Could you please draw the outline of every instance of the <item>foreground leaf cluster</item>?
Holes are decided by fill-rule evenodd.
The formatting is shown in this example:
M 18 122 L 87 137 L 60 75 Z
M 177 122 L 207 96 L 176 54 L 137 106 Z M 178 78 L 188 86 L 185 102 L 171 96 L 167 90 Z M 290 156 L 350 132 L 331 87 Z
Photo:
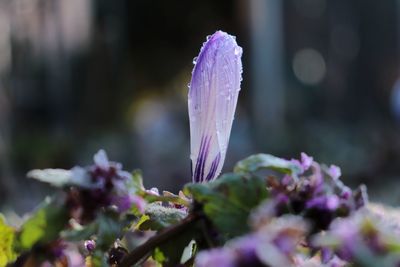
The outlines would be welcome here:
M 179 194 L 144 188 L 140 172 L 127 173 L 116 163 L 108 161 L 105 153 L 97 153 L 94 165 L 66 170 L 38 170 L 30 172 L 29 176 L 43 182 L 49 183 L 57 188 L 55 195 L 45 199 L 41 205 L 27 217 L 20 227 L 10 227 L 4 218 L 0 216 L 0 265 L 37 266 L 48 263 L 57 266 L 130 266 L 135 265 L 160 266 L 339 266 L 370 266 L 370 262 L 380 262 L 389 267 L 400 263 L 400 241 L 397 223 L 388 224 L 385 220 L 386 207 L 370 209 L 364 186 L 352 191 L 340 181 L 337 167 L 320 165 L 304 154 L 301 160 L 287 160 L 264 154 L 251 156 L 238 163 L 232 173 L 227 173 L 212 182 L 186 184 Z

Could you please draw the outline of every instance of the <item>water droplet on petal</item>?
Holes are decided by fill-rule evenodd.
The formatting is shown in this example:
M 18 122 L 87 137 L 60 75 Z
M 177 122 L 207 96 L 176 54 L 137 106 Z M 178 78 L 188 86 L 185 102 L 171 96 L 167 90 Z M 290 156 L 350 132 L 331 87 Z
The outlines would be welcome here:
M 196 58 L 193 58 L 193 64 L 195 65 L 197 62 L 198 57 L 194 57 Z

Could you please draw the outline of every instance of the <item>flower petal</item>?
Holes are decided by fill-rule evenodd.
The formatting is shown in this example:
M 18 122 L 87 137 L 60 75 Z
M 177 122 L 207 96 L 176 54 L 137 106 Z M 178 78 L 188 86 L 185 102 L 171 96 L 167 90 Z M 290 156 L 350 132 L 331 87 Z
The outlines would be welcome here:
M 193 172 L 192 177 L 194 182 L 208 181 L 216 178 L 221 171 L 225 158 L 226 152 L 240 88 L 242 68 L 241 58 L 242 50 L 237 44 L 234 37 L 222 31 L 218 31 L 206 40 L 197 59 L 195 59 L 195 66 L 192 73 L 192 78 L 189 91 L 188 100 L 191 140 L 191 154 L 192 168 Z

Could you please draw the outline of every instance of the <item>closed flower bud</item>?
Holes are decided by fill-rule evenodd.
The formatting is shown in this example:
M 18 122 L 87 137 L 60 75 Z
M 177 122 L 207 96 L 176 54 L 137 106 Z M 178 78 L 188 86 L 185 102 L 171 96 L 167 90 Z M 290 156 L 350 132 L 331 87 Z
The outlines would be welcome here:
M 192 74 L 192 78 L 189 87 L 188 102 L 190 125 L 192 177 L 194 182 L 200 182 L 213 180 L 218 176 L 221 171 L 224 162 L 228 144 L 242 78 L 242 64 L 241 60 L 242 52 L 242 48 L 238 46 L 234 37 L 222 31 L 218 31 L 207 39 L 202 48 L 199 55 L 194 61 L 195 65 Z

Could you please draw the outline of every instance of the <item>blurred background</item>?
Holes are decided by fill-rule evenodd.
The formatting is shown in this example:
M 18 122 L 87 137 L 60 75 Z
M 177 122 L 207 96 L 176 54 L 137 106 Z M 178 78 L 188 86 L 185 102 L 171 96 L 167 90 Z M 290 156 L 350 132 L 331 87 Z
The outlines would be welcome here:
M 75 164 L 84 165 L 91 164 L 93 154 L 103 147 L 111 160 L 122 162 L 126 170 L 143 169 L 146 187 L 154 186 L 175 192 L 184 184 L 190 181 L 189 154 L 189 130 L 186 100 L 193 60 L 207 36 L 220 29 L 237 36 L 237 42 L 244 48 L 243 62 L 244 68 L 242 88 L 224 170 L 229 171 L 237 161 L 253 153 L 264 152 L 287 158 L 298 157 L 302 150 L 323 163 L 341 165 L 344 181 L 352 185 L 363 183 L 368 184 L 371 199 L 397 205 L 400 201 L 400 0 L 350 0 L 219 0 L 186 1 L 126 0 L 115 1 L 99 0 L 0 0 L 0 210 L 14 210 L 21 214 L 35 207 L 45 195 L 51 194 L 54 189 L 24 177 L 33 168 L 72 168 Z

